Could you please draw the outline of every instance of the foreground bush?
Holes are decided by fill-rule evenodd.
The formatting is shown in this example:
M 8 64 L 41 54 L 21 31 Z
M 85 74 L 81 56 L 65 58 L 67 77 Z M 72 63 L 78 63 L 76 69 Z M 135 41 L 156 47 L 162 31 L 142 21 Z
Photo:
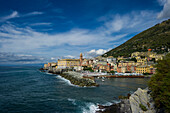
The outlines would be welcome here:
M 165 110 L 165 112 L 169 112 L 170 113 L 170 53 L 168 54 L 167 54 L 165 58 L 162 60 L 158 61 L 158 64 L 156 66 L 157 70 L 155 75 L 153 76 L 149 82 L 149 88 L 150 88 L 152 92 L 151 95 L 153 98 L 155 102 L 156 107 L 159 108 L 164 108 Z

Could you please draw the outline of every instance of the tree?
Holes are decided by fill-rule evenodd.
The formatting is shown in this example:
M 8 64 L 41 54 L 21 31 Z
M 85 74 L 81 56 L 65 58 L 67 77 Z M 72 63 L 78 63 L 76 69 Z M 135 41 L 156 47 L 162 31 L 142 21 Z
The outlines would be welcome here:
M 88 71 L 93 72 L 95 71 L 90 67 L 85 66 L 83 69 L 84 71 Z
M 156 107 L 159 108 L 165 108 L 166 112 L 170 112 L 170 53 L 166 55 L 163 60 L 158 61 L 158 64 L 156 65 L 157 71 L 156 69 L 156 73 L 152 78 L 151 76 L 151 80 L 149 82 L 149 88 L 150 88 L 152 92 L 151 95 L 153 98 L 155 102 Z

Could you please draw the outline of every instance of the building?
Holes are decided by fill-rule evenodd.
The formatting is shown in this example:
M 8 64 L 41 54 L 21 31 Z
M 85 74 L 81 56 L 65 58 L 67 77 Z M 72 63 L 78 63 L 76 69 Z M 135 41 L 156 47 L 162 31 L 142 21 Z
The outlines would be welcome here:
M 140 66 L 137 66 L 136 69 L 136 73 L 145 73 L 154 74 L 156 69 L 151 65 L 144 65 Z
M 162 60 L 164 59 L 162 58 L 166 55 L 162 54 L 157 54 L 155 57 L 155 61 Z
M 143 58 L 137 59 L 137 63 L 140 63 L 142 65 L 146 65 L 147 63 L 147 57 Z
M 114 56 L 111 56 L 107 57 L 107 62 L 110 63 L 116 63 L 116 58 L 112 57 Z
M 147 66 L 145 65 L 141 65 L 143 66 L 137 66 L 136 69 L 136 73 L 148 73 L 149 71 Z
M 51 65 L 51 63 L 48 63 L 48 67 L 52 66 Z
M 75 68 L 79 66 L 80 66 L 80 59 L 60 59 L 62 60 L 58 60 L 58 67 L 56 68 L 63 68 L 61 69 L 68 68 Z
M 83 56 L 81 52 L 80 54 L 80 66 L 82 66 L 83 60 Z
M 99 64 L 103 65 L 107 65 L 107 61 L 100 61 L 96 62 L 97 66 Z
M 82 64 L 81 62 L 81 66 L 89 66 L 89 60 L 87 59 L 83 59 Z
M 48 64 L 44 64 L 44 69 L 48 69 Z
M 51 62 L 51 66 L 53 67 L 57 65 L 57 63 L 55 62 Z

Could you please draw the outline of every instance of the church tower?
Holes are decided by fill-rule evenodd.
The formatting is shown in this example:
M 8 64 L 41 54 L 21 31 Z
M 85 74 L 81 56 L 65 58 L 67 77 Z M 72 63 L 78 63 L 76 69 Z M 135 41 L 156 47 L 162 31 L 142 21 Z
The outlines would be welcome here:
M 80 66 L 82 66 L 83 58 L 83 56 L 81 52 L 80 54 Z

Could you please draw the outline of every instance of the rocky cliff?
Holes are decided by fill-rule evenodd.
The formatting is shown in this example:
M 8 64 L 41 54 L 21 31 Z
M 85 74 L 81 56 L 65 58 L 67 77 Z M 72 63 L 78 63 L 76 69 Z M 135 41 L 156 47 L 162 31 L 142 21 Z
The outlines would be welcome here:
M 129 99 L 130 104 L 132 113 L 156 113 L 156 110 L 155 109 L 153 100 L 150 95 L 150 92 L 147 88 L 142 90 L 141 88 L 137 88 L 139 89 L 131 95 Z
M 101 106 L 100 104 L 99 108 L 100 110 L 95 113 L 156 113 L 156 109 L 155 109 L 153 100 L 150 95 L 151 92 L 147 89 L 149 88 L 144 89 L 138 88 L 137 91 L 134 92 L 129 98 L 130 99 L 122 99 L 120 103 L 111 105 L 112 106 Z

